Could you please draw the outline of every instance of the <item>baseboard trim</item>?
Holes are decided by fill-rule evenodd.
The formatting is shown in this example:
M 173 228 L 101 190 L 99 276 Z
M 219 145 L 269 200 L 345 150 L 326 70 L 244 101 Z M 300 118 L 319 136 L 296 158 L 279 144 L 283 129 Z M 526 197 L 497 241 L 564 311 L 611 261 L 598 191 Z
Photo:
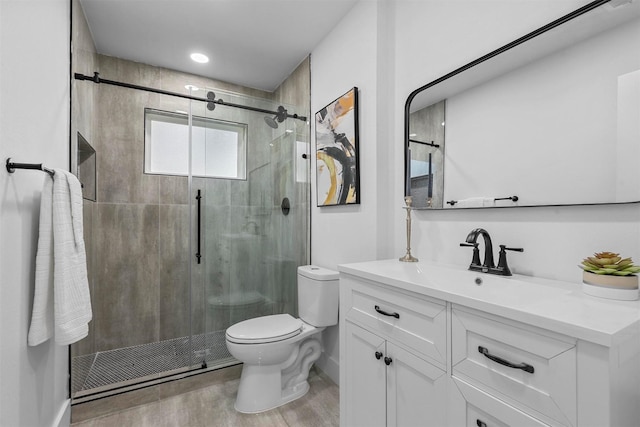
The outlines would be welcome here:
M 334 359 L 330 357 L 322 357 L 316 362 L 316 366 L 326 374 L 335 384 L 339 385 L 339 363 Z

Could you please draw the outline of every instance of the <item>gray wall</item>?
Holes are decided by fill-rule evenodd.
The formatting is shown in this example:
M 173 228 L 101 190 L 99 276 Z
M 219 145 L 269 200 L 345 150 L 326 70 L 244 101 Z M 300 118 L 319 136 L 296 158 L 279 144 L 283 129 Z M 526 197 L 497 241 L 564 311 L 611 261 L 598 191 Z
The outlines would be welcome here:
M 76 134 L 80 133 L 90 144 L 93 139 L 93 123 L 95 112 L 94 106 L 95 86 L 78 80 L 72 80 L 71 87 L 71 121 L 70 150 L 71 170 L 75 173 L 78 169 L 77 153 L 78 145 L 78 138 Z M 72 0 L 72 38 L 73 42 L 72 57 L 72 64 L 74 72 L 92 76 L 97 67 L 97 53 L 83 12 L 78 0 Z M 91 295 L 94 291 L 93 286 L 95 281 L 93 263 L 93 227 L 89 226 L 93 223 L 94 202 L 84 199 L 83 204 L 84 226 L 84 237 L 87 254 L 87 270 Z M 83 340 L 71 346 L 71 352 L 72 356 L 94 352 L 93 335 L 94 321 L 90 321 L 89 326 L 89 336 Z

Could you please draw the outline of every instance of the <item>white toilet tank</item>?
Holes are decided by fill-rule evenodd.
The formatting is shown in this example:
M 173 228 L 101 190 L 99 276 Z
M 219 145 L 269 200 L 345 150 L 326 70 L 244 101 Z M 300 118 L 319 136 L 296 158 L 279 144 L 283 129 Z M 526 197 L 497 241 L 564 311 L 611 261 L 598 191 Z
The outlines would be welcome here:
M 297 284 L 298 282 L 298 309 L 300 319 L 316 327 L 322 327 L 336 325 L 338 321 L 339 295 L 339 273 L 334 271 L 311 265 L 298 267 Z

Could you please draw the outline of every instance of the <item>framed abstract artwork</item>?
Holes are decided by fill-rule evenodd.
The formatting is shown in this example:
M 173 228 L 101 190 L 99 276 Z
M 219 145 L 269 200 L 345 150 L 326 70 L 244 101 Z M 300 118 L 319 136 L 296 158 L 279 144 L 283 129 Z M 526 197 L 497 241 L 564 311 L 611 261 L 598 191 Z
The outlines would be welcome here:
M 315 114 L 316 150 L 317 206 L 329 206 L 355 204 L 360 204 L 358 145 L 358 88 L 354 87 Z

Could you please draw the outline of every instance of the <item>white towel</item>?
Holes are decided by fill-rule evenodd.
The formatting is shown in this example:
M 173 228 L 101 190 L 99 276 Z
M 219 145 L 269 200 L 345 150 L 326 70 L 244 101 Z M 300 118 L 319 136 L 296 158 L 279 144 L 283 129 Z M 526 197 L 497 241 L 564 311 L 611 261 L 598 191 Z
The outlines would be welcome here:
M 47 176 L 43 188 L 41 198 L 38 245 L 37 246 L 35 280 L 35 289 L 31 324 L 28 335 L 28 344 L 32 346 L 38 345 L 50 338 L 53 334 L 53 237 L 52 218 L 53 180 Z
M 452 206 L 456 208 L 475 207 L 483 207 L 494 206 L 494 199 L 485 197 L 474 197 L 472 198 L 462 199 L 457 201 L 457 203 Z
M 47 179 L 43 189 L 40 218 L 40 233 L 36 258 L 36 283 L 32 319 L 28 339 L 29 345 L 35 346 L 54 336 L 56 344 L 69 345 L 88 335 L 88 324 L 92 316 L 86 265 L 86 257 L 83 236 L 82 200 L 81 185 L 74 175 L 61 169 L 55 169 L 53 184 Z

